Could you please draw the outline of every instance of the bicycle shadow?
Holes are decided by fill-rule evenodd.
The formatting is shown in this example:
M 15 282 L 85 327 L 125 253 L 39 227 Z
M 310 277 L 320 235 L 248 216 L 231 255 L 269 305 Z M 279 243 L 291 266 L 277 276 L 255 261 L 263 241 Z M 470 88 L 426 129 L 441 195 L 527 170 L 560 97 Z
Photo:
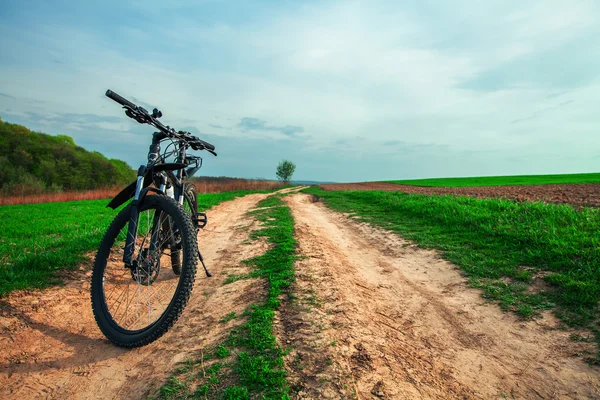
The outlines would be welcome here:
M 25 360 L 15 360 L 11 361 L 7 354 L 0 354 L 0 374 L 6 373 L 9 377 L 15 373 L 27 373 L 63 369 L 69 369 L 86 366 L 117 357 L 129 351 L 129 349 L 120 348 L 111 344 L 108 340 L 101 338 L 94 338 L 81 334 L 67 331 L 47 323 L 36 321 L 5 301 L 0 300 L 0 317 L 9 318 L 16 318 L 27 327 L 38 331 L 46 338 L 51 338 L 65 345 L 65 350 L 50 351 L 50 353 L 43 351 Z M 52 357 L 52 355 L 60 355 L 61 353 L 70 355 L 62 358 L 49 359 L 45 361 L 38 360 Z M 8 338 L 9 334 L 2 332 L 0 337 Z M 13 335 L 18 337 L 21 332 L 17 331 Z M 28 349 L 19 349 L 26 353 Z

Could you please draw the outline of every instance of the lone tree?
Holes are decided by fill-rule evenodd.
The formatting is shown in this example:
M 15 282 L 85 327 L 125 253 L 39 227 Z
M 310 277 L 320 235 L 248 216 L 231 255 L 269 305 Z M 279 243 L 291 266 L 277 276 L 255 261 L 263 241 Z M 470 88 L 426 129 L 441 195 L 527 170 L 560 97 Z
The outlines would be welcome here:
M 276 171 L 276 175 L 280 181 L 282 181 L 287 184 L 291 179 L 296 167 L 295 164 L 288 160 L 282 160 L 278 165 Z

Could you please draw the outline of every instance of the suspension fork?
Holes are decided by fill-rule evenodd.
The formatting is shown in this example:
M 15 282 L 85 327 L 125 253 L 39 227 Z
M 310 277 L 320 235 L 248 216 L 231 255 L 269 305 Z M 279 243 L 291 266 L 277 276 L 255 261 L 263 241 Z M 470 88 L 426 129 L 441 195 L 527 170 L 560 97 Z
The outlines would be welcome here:
M 183 205 L 184 199 L 184 169 L 179 169 L 175 175 L 180 185 L 177 185 L 174 187 L 175 199 L 180 205 Z M 185 164 L 186 162 L 186 146 L 181 145 L 179 152 L 177 162 Z
M 141 190 L 142 190 L 143 186 L 146 168 L 146 165 L 141 165 L 138 170 L 136 189 L 132 205 L 126 241 L 123 258 L 124 264 L 129 268 L 132 264 L 132 260 L 135 249 L 135 241 L 137 237 L 139 213 L 138 202 Z

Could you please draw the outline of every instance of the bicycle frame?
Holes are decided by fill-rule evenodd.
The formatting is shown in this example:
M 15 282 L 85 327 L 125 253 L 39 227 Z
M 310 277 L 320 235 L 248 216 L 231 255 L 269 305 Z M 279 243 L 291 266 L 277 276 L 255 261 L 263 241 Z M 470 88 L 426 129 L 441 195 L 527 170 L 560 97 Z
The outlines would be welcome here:
M 131 267 L 135 250 L 135 240 L 137 236 L 137 232 L 139 212 L 139 206 L 148 191 L 153 191 L 166 196 L 167 175 L 172 181 L 174 192 L 174 199 L 181 205 L 183 205 L 184 196 L 183 191 L 184 171 L 186 158 L 186 146 L 180 142 L 176 163 L 163 163 L 160 154 L 160 142 L 167 137 L 163 132 L 154 132 L 153 139 L 148 154 L 148 164 L 139 166 L 136 183 L 135 192 L 133 197 L 132 206 L 124 252 L 123 261 L 127 267 Z M 158 236 L 154 233 L 159 229 L 158 222 L 160 215 L 155 215 L 152 230 L 150 249 L 156 248 L 156 241 Z M 146 178 L 150 178 L 152 182 L 155 181 L 154 176 L 159 171 L 160 184 L 158 189 L 149 187 L 144 189 Z M 178 171 L 174 174 L 172 170 Z M 169 220 L 166 224 L 170 224 Z

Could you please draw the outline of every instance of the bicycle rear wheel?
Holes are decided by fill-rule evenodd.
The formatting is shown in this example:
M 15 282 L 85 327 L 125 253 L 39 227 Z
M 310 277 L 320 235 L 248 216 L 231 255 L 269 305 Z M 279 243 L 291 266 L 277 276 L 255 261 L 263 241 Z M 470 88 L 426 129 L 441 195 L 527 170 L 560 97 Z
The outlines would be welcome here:
M 131 211 L 131 205 L 123 209 L 114 220 L 107 231 L 100 245 L 93 269 L 91 285 L 91 298 L 94 315 L 100 329 L 111 342 L 121 347 L 138 347 L 151 343 L 168 331 L 179 317 L 188 300 L 191 293 L 196 273 L 197 253 L 196 233 L 189 217 L 173 199 L 160 195 L 150 195 L 145 198 L 139 209 L 139 219 L 132 264 L 128 267 L 123 261 L 123 256 Z M 178 252 L 180 259 L 180 266 L 172 265 L 172 252 Z
M 199 229 L 198 224 L 198 203 L 197 190 L 195 185 L 189 181 L 184 184 L 184 210 L 191 216 L 192 222 L 196 229 Z

